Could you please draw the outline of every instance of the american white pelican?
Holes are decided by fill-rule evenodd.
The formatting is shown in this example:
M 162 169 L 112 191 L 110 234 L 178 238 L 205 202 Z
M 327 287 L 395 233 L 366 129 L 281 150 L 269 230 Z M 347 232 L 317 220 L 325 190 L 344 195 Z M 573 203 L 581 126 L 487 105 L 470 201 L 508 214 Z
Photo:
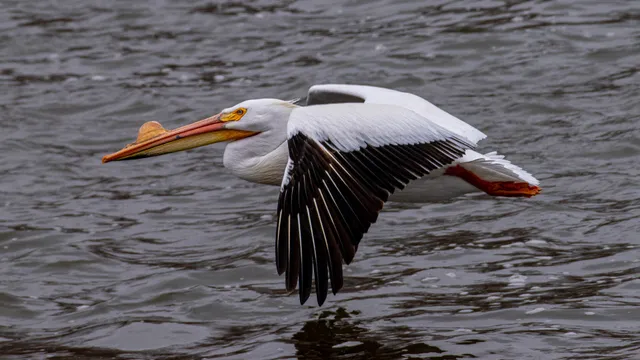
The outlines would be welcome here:
M 444 199 L 472 192 L 485 191 L 488 195 L 530 197 L 539 193 L 538 181 L 530 174 L 493 152 L 484 155 L 472 150 L 487 135 L 416 95 L 377 87 L 353 85 L 317 85 L 311 87 L 306 98 L 289 101 L 265 99 L 246 100 L 211 117 L 168 132 L 157 122 L 146 123 L 140 129 L 137 141 L 118 152 L 104 157 L 103 162 L 160 155 L 223 141 L 229 141 L 223 156 L 224 166 L 239 177 L 254 182 L 281 186 L 277 211 L 277 225 L 275 249 L 278 274 L 286 273 L 286 290 L 293 291 L 298 284 L 301 305 L 310 297 L 313 273 L 318 304 L 322 305 L 327 296 L 329 279 L 334 296 L 343 286 L 342 259 L 347 265 L 351 262 L 363 235 L 375 221 L 385 201 L 424 202 Z

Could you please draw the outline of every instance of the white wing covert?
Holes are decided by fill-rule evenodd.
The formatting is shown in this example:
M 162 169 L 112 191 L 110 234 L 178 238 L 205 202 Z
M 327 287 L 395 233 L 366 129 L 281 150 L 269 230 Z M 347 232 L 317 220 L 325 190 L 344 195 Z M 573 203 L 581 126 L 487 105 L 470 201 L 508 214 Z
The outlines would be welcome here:
M 376 220 L 384 203 L 395 190 L 404 188 L 408 183 L 452 162 L 464 155 L 466 150 L 475 147 L 475 143 L 425 119 L 409 109 L 392 105 L 345 103 L 295 108 L 291 114 L 288 125 L 288 139 L 289 159 L 284 175 L 278 203 L 276 243 L 276 263 L 279 274 L 286 273 L 286 286 L 291 292 L 298 284 L 301 304 L 307 300 L 311 292 L 312 279 L 314 273 L 318 305 L 322 304 L 327 297 L 329 278 L 334 295 L 343 286 L 342 259 L 348 264 L 352 261 L 362 236 Z
M 339 84 L 322 84 L 313 86 L 308 90 L 307 101 L 307 105 L 335 103 L 359 102 L 394 105 L 403 107 L 413 111 L 430 121 L 447 129 L 475 143 L 485 138 L 486 135 L 474 127 L 459 119 L 436 106 L 423 98 L 413 94 L 400 91 L 372 86 Z

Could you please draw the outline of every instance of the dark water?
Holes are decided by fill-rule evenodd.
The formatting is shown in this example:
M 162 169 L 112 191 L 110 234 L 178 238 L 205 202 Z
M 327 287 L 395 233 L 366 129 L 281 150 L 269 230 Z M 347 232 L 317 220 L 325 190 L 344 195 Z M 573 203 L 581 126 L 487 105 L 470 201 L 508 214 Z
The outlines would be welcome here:
M 4 359 L 189 359 L 212 358 L 255 359 L 291 358 L 394 359 L 640 359 L 640 129 L 640 1 L 273 1 L 1 1 L 0 8 L 0 356 Z M 529 200 L 473 196 L 425 206 L 390 205 L 365 239 L 353 264 L 346 269 L 345 288 L 321 308 L 299 305 L 297 295 L 287 296 L 273 264 L 274 211 L 278 189 L 239 181 L 221 167 L 223 145 L 137 162 L 100 164 L 101 157 L 131 141 L 142 122 L 156 120 L 171 128 L 202 118 L 250 97 L 300 97 L 311 84 L 331 82 L 374 84 L 417 93 L 489 134 L 480 151 L 498 150 L 543 180 L 544 194 Z

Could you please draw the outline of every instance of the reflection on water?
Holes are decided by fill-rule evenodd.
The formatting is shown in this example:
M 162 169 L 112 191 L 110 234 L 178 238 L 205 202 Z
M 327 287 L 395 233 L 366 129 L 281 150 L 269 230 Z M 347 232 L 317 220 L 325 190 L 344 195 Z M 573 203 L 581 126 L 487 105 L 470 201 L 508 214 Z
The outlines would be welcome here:
M 5 358 L 103 359 L 294 358 L 451 359 L 632 358 L 640 352 L 638 335 L 640 196 L 635 179 L 640 175 L 638 119 L 640 3 L 582 1 L 350 2 L 258 0 L 249 2 L 161 1 L 150 3 L 23 2 L 3 1 L 0 22 L 0 104 L 3 129 L 0 140 L 0 352 Z M 296 294 L 287 294 L 273 264 L 274 212 L 278 189 L 237 180 L 222 167 L 222 145 L 138 162 L 100 165 L 101 156 L 129 142 L 141 124 L 154 119 L 171 128 L 208 116 L 245 98 L 302 96 L 311 84 L 332 82 L 373 84 L 418 93 L 489 134 L 480 151 L 498 150 L 542 179 L 544 194 L 529 200 L 501 199 L 478 195 L 425 205 L 390 204 L 365 238 L 353 263 L 345 268 L 345 288 L 321 307 L 299 305 Z
M 334 311 L 322 311 L 316 320 L 307 321 L 299 332 L 293 335 L 292 340 L 296 350 L 296 355 L 299 359 L 358 358 L 411 358 L 415 356 L 420 359 L 428 356 L 433 359 L 453 359 L 475 357 L 470 354 L 435 356 L 446 352 L 439 348 L 426 344 L 420 336 L 411 334 L 410 328 L 392 329 L 386 334 L 372 333 L 366 328 L 357 325 L 358 321 L 353 319 L 351 315 L 343 308 L 339 307 Z M 353 314 L 357 316 L 359 312 L 354 310 Z

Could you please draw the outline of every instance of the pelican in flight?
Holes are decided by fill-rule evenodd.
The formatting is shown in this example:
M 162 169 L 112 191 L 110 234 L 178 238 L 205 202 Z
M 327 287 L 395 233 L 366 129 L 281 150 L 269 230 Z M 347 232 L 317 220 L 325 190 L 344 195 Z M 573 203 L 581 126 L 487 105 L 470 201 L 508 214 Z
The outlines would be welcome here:
M 539 182 L 532 175 L 493 152 L 484 155 L 473 150 L 485 134 L 416 95 L 373 86 L 327 84 L 311 86 L 305 98 L 288 101 L 273 99 L 251 99 L 222 110 L 219 114 L 168 132 L 158 122 L 148 122 L 141 127 L 136 142 L 115 153 L 103 157 L 103 162 L 133 159 L 161 155 L 224 141 L 228 141 L 223 158 L 224 166 L 237 176 L 252 182 L 280 186 L 276 218 L 277 225 L 275 247 L 277 274 L 285 273 L 286 290 L 293 291 L 298 286 L 300 303 L 304 304 L 310 296 L 314 277 L 318 305 L 324 304 L 330 284 L 334 296 L 343 286 L 342 260 L 348 265 L 353 259 L 361 239 L 377 218 L 386 201 L 411 202 L 417 203 L 442 200 L 472 192 L 484 192 L 493 196 L 530 197 L 540 193 Z

